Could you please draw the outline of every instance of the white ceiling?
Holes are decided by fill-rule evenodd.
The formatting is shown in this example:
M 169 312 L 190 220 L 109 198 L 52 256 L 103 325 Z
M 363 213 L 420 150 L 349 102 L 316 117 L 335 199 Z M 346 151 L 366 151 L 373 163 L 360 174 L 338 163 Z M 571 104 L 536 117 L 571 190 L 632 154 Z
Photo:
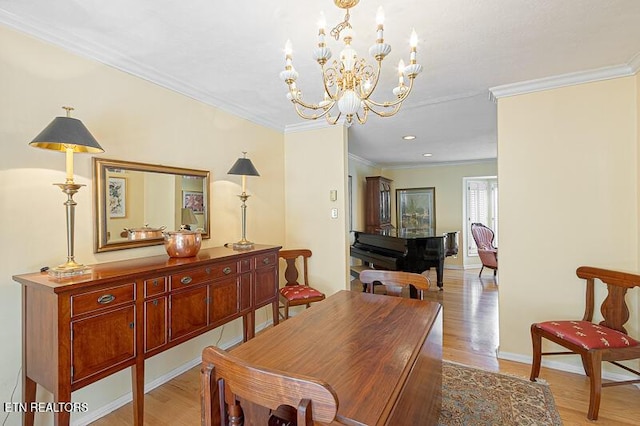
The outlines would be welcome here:
M 378 165 L 390 167 L 491 159 L 497 156 L 496 105 L 490 99 L 490 87 L 507 94 L 524 90 L 537 90 L 561 82 L 626 75 L 638 70 L 640 61 L 640 0 L 362 0 L 351 12 L 351 22 L 356 32 L 354 47 L 364 58 L 375 39 L 375 13 L 380 4 L 385 10 L 385 41 L 394 48 L 384 63 L 385 69 L 375 100 L 390 100 L 398 59 L 408 60 L 408 38 L 413 27 L 419 34 L 418 60 L 425 68 L 416 81 L 414 90 L 397 116 L 386 118 L 371 117 L 365 125 L 354 124 L 349 130 L 349 153 Z M 285 97 L 287 87 L 277 76 L 284 66 L 283 42 L 290 38 L 294 48 L 294 64 L 300 75 L 298 83 L 308 101 L 321 96 L 319 67 L 310 57 L 316 42 L 318 13 L 324 10 L 329 29 L 341 21 L 345 12 L 334 5 L 333 0 L 257 0 L 246 2 L 227 0 L 0 0 L 0 22 L 58 45 L 273 128 L 290 131 L 310 123 L 299 118 Z M 542 79 L 541 84 L 502 86 Z M 414 142 L 402 141 L 401 135 L 416 134 Z M 335 56 L 341 48 L 335 41 L 329 41 Z M 434 156 L 426 158 L 421 155 L 428 152 Z

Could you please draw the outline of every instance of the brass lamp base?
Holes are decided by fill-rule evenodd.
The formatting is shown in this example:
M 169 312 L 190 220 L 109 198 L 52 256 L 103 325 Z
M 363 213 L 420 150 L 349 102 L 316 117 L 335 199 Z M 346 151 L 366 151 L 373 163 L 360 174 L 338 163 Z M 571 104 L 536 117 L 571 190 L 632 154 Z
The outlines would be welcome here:
M 246 239 L 246 201 L 250 196 L 243 192 L 239 197 L 242 202 L 241 208 L 242 214 L 242 236 L 241 240 L 233 244 L 233 250 L 249 250 L 254 248 L 254 243 Z
M 67 262 L 50 269 L 48 271 L 49 276 L 55 279 L 61 279 L 91 273 L 91 268 L 87 266 L 75 262 L 74 257 L 74 235 L 75 209 L 76 203 L 73 199 L 73 195 L 78 192 L 79 189 L 86 185 L 76 184 L 71 180 L 67 180 L 65 184 L 59 183 L 53 184 L 60 188 L 67 196 L 67 200 L 64 204 L 66 208 L 67 248 Z
M 233 249 L 236 250 L 249 250 L 254 248 L 254 243 L 245 239 L 243 239 L 235 243 L 233 243 Z
M 48 270 L 48 276 L 59 279 L 82 275 L 91 273 L 92 269 L 88 266 L 76 263 L 75 261 L 69 261 L 65 263 L 57 266 Z

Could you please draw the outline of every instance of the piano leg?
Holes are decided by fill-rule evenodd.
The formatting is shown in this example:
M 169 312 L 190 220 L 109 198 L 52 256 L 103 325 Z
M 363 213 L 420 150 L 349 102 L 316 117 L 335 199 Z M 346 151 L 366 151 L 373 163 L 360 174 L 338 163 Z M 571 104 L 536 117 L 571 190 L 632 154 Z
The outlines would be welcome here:
M 437 285 L 441 291 L 443 288 L 443 282 L 444 262 L 444 258 L 443 258 L 438 261 L 438 266 L 436 266 L 437 284 Z

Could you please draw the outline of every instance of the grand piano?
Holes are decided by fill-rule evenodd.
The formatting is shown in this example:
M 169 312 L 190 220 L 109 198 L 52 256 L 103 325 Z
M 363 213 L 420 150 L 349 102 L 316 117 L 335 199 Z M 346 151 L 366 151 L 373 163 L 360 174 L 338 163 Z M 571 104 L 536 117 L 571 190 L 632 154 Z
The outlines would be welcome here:
M 458 255 L 458 232 L 450 232 L 440 235 L 433 235 L 424 231 L 418 231 L 407 229 L 397 229 L 393 228 L 380 230 L 376 232 L 366 232 L 354 231 L 355 240 L 350 249 L 350 256 L 360 259 L 368 266 L 381 269 L 421 273 L 435 266 L 437 277 L 437 285 L 441 290 L 443 287 L 443 273 L 445 256 Z

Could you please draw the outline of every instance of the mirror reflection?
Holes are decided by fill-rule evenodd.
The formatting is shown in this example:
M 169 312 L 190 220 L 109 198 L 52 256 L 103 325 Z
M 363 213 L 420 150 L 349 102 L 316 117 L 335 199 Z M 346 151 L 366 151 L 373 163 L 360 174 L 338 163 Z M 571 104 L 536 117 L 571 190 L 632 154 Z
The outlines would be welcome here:
M 94 193 L 96 197 L 96 252 L 115 250 L 159 244 L 163 243 L 163 231 L 171 231 L 183 229 L 201 231 L 203 238 L 209 238 L 209 217 L 208 213 L 209 197 L 209 171 L 198 170 L 131 162 L 94 158 Z

